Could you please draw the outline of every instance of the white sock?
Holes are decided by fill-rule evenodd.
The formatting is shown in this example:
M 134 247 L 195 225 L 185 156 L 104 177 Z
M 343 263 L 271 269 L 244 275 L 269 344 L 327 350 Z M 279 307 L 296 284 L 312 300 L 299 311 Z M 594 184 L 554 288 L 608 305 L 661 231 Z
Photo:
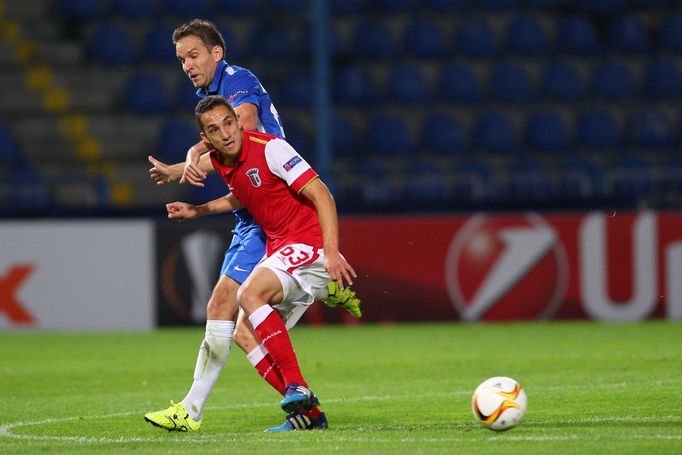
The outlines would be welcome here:
M 234 321 L 207 320 L 205 336 L 200 348 L 194 374 L 194 381 L 187 395 L 182 402 L 193 420 L 201 419 L 203 408 L 206 401 L 228 359 L 235 325 Z

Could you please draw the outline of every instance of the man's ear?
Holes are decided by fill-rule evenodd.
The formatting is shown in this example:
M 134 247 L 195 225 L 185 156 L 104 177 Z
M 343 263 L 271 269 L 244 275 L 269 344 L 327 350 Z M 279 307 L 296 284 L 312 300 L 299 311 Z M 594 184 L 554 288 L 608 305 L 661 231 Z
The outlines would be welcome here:
M 224 58 L 224 50 L 219 46 L 217 45 L 212 48 L 211 52 L 213 56 L 215 62 L 218 62 Z
M 214 148 L 203 131 L 200 134 L 200 138 L 203 143 L 210 149 Z

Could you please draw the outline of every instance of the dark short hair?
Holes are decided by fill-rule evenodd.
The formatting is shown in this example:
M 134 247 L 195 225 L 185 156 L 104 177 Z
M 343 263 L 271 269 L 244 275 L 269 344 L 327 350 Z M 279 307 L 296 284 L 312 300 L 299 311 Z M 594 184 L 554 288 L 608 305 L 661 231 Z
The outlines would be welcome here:
M 177 27 L 174 31 L 172 36 L 173 44 L 176 44 L 179 40 L 188 36 L 194 36 L 200 39 L 209 50 L 216 46 L 220 46 L 223 51 L 223 56 L 225 53 L 226 45 L 223 37 L 216 27 L 216 25 L 209 21 L 201 19 L 192 19 L 192 20 Z
M 207 112 L 217 107 L 222 105 L 226 106 L 231 113 L 236 119 L 237 115 L 234 109 L 227 99 L 222 96 L 216 95 L 211 95 L 204 98 L 198 102 L 195 108 L 195 116 L 198 125 L 201 131 L 204 131 L 204 126 L 201 120 L 202 114 Z

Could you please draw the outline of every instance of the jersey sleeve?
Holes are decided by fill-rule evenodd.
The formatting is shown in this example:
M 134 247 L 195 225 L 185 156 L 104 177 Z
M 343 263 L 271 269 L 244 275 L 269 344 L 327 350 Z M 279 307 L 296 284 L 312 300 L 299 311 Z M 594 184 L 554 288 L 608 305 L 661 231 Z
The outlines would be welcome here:
M 298 192 L 309 182 L 318 175 L 311 167 L 290 144 L 281 139 L 273 139 L 266 144 L 265 149 L 265 155 L 268 166 L 271 172 L 284 180 L 294 191 Z
M 244 103 L 250 103 L 258 106 L 259 102 L 259 93 L 261 89 L 261 84 L 254 74 L 247 70 L 243 69 L 236 69 L 228 65 L 225 69 L 226 75 L 229 79 L 229 83 L 225 84 L 221 87 L 220 94 L 229 100 L 230 103 L 234 108 Z

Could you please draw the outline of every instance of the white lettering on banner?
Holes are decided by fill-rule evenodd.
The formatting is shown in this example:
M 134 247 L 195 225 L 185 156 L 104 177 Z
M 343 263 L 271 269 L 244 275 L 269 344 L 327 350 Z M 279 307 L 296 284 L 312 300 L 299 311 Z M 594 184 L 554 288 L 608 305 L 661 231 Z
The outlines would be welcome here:
M 195 231 L 181 240 L 181 247 L 188 271 L 192 282 L 191 311 L 192 320 L 198 322 L 206 320 L 206 306 L 212 292 L 215 276 L 214 262 L 209 258 L 214 258 L 223 250 L 224 244 L 219 234 L 209 231 Z
M 671 319 L 682 319 L 682 242 L 678 242 L 670 245 L 666 251 L 666 269 L 667 317 Z
M 556 237 L 552 229 L 542 226 L 536 226 L 529 228 L 514 228 L 502 229 L 499 234 L 499 238 L 505 244 L 505 248 L 501 256 L 495 263 L 474 296 L 469 306 L 461 312 L 464 320 L 473 321 L 477 320 L 493 305 L 533 267 L 539 259 L 545 256 L 556 241 Z
M 656 231 L 656 216 L 648 211 L 635 218 L 632 243 L 633 257 L 632 298 L 626 302 L 613 302 L 608 295 L 607 270 L 606 222 L 603 213 L 589 214 L 581 225 L 579 240 L 580 257 L 581 295 L 584 308 L 591 317 L 600 320 L 636 321 L 647 317 L 655 308 L 657 300 L 657 281 L 658 277 L 656 255 L 657 236 Z

